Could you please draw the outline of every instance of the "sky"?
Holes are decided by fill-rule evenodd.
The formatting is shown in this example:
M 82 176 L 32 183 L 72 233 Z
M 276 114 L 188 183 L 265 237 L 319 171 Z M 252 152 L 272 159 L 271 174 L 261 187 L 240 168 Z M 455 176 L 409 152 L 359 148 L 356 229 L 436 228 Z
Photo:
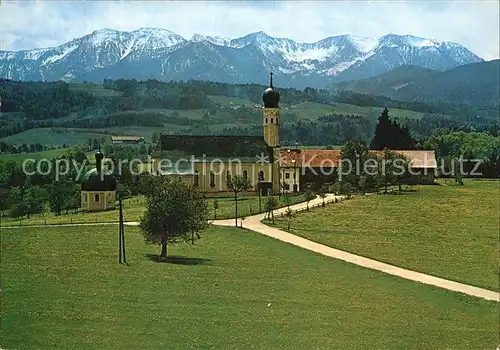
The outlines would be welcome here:
M 345 34 L 369 37 L 379 37 L 388 33 L 406 34 L 459 43 L 486 60 L 499 58 L 499 21 L 499 0 L 447 1 L 420 0 L 406 1 L 363 1 L 359 0 L 343 1 L 299 1 L 171 1 L 62 1 L 0 0 L 0 50 L 23 50 L 60 45 L 74 38 L 88 34 L 97 29 L 108 28 L 127 31 L 148 27 L 168 29 L 188 39 L 195 33 L 233 38 L 262 30 L 273 37 L 285 37 L 301 42 L 314 42 L 330 36 Z

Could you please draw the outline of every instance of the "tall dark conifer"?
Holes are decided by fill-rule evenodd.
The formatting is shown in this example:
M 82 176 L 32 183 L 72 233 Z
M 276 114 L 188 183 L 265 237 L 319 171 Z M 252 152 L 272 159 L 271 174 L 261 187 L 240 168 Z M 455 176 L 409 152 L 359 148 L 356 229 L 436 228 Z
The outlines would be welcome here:
M 381 115 L 378 119 L 378 123 L 375 129 L 375 134 L 370 144 L 370 149 L 377 150 L 381 150 L 385 148 L 390 148 L 388 144 L 391 132 L 392 123 L 390 119 L 388 109 L 385 107 Z
M 416 141 L 412 137 L 409 130 L 406 126 L 401 127 L 397 121 L 391 121 L 387 107 L 385 108 L 378 120 L 375 130 L 375 134 L 370 144 L 370 149 L 375 150 L 382 150 L 386 148 L 395 150 L 410 149 L 414 149 Z

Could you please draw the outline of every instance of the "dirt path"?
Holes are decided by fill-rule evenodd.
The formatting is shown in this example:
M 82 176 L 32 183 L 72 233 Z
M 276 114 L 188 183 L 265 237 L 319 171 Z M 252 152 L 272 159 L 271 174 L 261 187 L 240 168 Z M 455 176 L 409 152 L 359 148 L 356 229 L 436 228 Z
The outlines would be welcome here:
M 242 222 L 242 226 L 248 229 L 282 241 L 288 243 L 319 253 L 326 256 L 345 261 L 353 264 L 410 280 L 457 292 L 488 300 L 496 301 L 500 301 L 500 293 L 481 288 L 468 285 L 417 272 L 392 265 L 333 248 L 309 240 L 263 224 L 261 221 L 266 216 L 263 214 L 259 214 L 247 218 Z M 234 220 L 221 220 L 213 221 L 213 224 L 224 226 L 235 226 Z M 291 206 L 292 210 L 302 209 L 306 208 L 306 203 L 302 203 Z M 318 198 L 310 202 L 310 205 L 317 205 L 323 201 Z M 286 208 L 282 208 L 275 211 L 275 215 L 280 215 L 286 211 Z M 335 196 L 331 195 L 326 198 L 330 201 Z

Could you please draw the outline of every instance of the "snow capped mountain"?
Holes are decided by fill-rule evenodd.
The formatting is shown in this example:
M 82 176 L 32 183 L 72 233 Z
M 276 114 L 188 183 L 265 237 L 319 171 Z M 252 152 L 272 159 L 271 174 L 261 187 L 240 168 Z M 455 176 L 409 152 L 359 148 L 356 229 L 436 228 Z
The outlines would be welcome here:
M 125 78 L 169 80 L 201 79 L 235 83 L 261 83 L 266 81 L 269 70 L 275 71 L 280 85 L 302 88 L 306 86 L 325 87 L 335 82 L 373 77 L 403 65 L 413 65 L 436 70 L 444 70 L 483 60 L 459 44 L 407 35 L 388 34 L 379 38 L 370 38 L 347 35 L 334 36 L 312 43 L 302 43 L 286 38 L 274 38 L 263 32 L 258 32 L 234 39 L 195 34 L 188 40 L 168 30 L 153 28 L 143 28 L 130 32 L 126 32 L 109 29 L 101 29 L 57 47 L 15 52 L 0 51 L 0 77 L 18 80 L 78 80 L 101 81 L 105 78 Z
M 206 41 L 216 45 L 225 46 L 230 46 L 230 43 L 231 39 L 217 36 L 214 37 L 210 36 L 205 36 L 195 33 L 189 41 L 198 42 Z

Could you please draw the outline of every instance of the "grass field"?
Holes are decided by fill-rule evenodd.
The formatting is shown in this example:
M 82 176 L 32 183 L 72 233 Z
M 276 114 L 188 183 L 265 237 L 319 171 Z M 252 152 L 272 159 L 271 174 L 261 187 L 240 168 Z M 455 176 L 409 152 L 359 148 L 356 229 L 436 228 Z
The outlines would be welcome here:
M 180 110 L 176 110 L 161 108 L 146 108 L 139 110 L 130 110 L 123 112 L 118 112 L 113 114 L 120 115 L 125 113 L 128 114 L 139 114 L 147 112 L 148 113 L 155 113 L 160 114 L 168 118 L 172 113 L 176 112 L 179 117 L 187 119 L 202 119 L 203 115 L 209 110 L 205 109 L 196 109 Z
M 69 89 L 74 91 L 85 92 L 92 94 L 96 96 L 121 96 L 122 92 L 114 90 L 106 89 L 101 85 L 89 83 L 90 84 L 76 83 L 69 83 Z
M 385 349 L 494 349 L 498 344 L 498 313 L 497 304 L 434 288 L 344 263 L 242 229 L 210 228 L 194 246 L 186 244 L 169 247 L 169 253 L 177 264 L 154 262 L 150 257 L 158 253 L 159 247 L 146 245 L 137 228 L 126 227 L 127 266 L 118 264 L 117 227 L 61 228 L 43 229 L 1 230 L 2 250 L 2 311 L 1 346 L 6 349 L 175 349 L 198 348 L 348 349 L 357 348 Z
M 304 237 L 323 244 L 402 267 L 449 279 L 498 291 L 499 287 L 499 194 L 499 181 L 466 181 L 465 186 L 422 186 L 415 192 L 401 194 L 358 197 L 340 203 L 297 215 L 292 219 L 292 232 Z M 286 221 L 278 218 L 277 225 L 286 229 Z
M 9 161 L 22 162 L 27 159 L 32 159 L 36 160 L 45 159 L 50 159 L 57 158 L 68 154 L 75 148 L 70 147 L 66 148 L 63 148 L 44 151 L 32 153 L 12 154 L 0 154 L 0 160 L 5 161 Z
M 212 102 L 222 104 L 220 105 L 228 106 L 232 104 L 235 105 L 242 105 L 249 106 L 257 104 L 250 101 L 250 100 L 234 97 L 229 96 L 213 95 L 208 95 L 208 97 Z
M 119 215 L 118 209 L 101 212 L 90 213 L 82 212 L 63 214 L 58 216 L 47 211 L 43 214 L 32 215 L 29 219 L 15 219 L 8 217 L 2 217 L 1 226 L 37 225 L 48 224 L 92 223 L 99 222 L 117 222 Z M 208 198 L 209 219 L 214 218 L 215 213 L 213 203 L 216 199 L 218 202 L 217 219 L 225 219 L 234 218 L 234 198 Z M 145 199 L 141 196 L 125 199 L 123 203 L 123 213 L 125 221 L 139 221 L 144 211 L 145 205 Z M 238 200 L 238 217 L 245 217 L 265 211 L 264 206 L 267 197 L 261 197 L 262 211 L 259 210 L 259 200 L 257 196 L 240 196 Z M 290 197 L 292 204 L 304 201 L 304 195 Z M 280 200 L 280 206 L 284 206 L 287 204 Z
M 45 145 L 86 145 L 89 138 L 99 138 L 108 136 L 100 129 L 83 129 L 61 128 L 36 128 L 2 138 L 0 140 L 9 143 L 16 144 L 20 144 L 24 143 L 28 144 L 33 143 L 39 143 Z
M 333 114 L 347 114 L 352 115 L 352 114 L 365 116 L 375 120 L 379 117 L 383 109 L 379 107 L 362 106 L 350 105 L 352 104 L 337 103 L 334 105 L 329 105 L 313 102 L 305 102 L 293 106 L 289 109 L 287 109 L 283 112 L 289 111 L 295 113 L 302 119 L 306 118 L 309 119 L 315 119 L 324 115 Z M 423 117 L 424 113 L 406 110 L 396 109 L 390 109 L 390 113 L 391 117 L 401 119 L 419 119 Z

